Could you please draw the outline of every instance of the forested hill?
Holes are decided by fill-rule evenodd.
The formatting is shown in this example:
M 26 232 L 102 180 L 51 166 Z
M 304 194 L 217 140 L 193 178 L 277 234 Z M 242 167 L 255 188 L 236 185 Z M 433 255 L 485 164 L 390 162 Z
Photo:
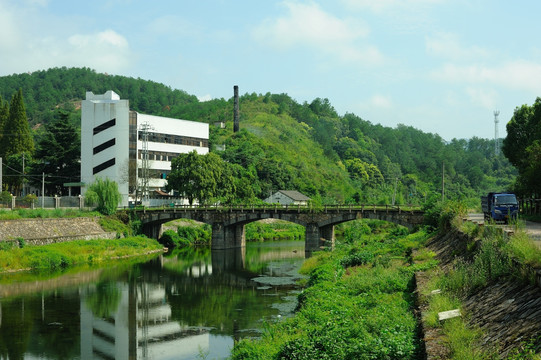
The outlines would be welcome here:
M 21 88 L 29 122 L 33 125 L 48 122 L 55 117 L 55 110 L 60 107 L 69 110 L 76 121 L 79 117 L 75 104 L 84 98 L 86 90 L 101 93 L 111 89 L 130 102 L 130 108 L 143 113 L 211 123 L 211 148 L 230 164 L 239 164 L 244 170 L 243 177 L 260 199 L 277 189 L 295 189 L 324 202 L 340 201 L 377 202 L 418 203 L 436 195 L 441 196 L 442 173 L 445 174 L 445 197 L 475 197 L 482 192 L 507 189 L 515 178 L 515 170 L 503 155 L 494 156 L 494 140 L 476 138 L 455 140 L 447 143 L 439 136 L 401 125 L 391 128 L 371 123 L 354 114 L 338 115 L 327 99 L 318 98 L 309 103 L 299 103 L 286 94 L 246 94 L 240 97 L 241 131 L 233 135 L 232 127 L 233 107 L 232 99 L 217 99 L 200 103 L 195 96 L 151 81 L 97 73 L 87 68 L 56 68 L 44 71 L 0 77 L 0 96 L 7 101 Z M 212 125 L 220 120 L 227 123 L 225 130 Z M 225 145 L 225 150 L 217 150 L 217 145 Z

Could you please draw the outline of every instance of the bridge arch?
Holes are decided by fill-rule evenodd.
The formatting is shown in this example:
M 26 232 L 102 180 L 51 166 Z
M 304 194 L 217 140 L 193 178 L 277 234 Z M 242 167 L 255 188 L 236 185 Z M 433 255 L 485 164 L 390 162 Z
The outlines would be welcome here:
M 279 219 L 305 226 L 305 248 L 307 252 L 317 251 L 323 247 L 333 247 L 335 239 L 334 226 L 344 222 L 365 218 L 376 219 L 393 222 L 410 228 L 422 224 L 424 217 L 424 212 L 417 210 L 404 211 L 398 207 L 384 207 L 367 209 L 363 206 L 356 208 L 349 206 L 338 206 L 317 211 L 304 207 L 291 208 L 274 206 L 248 207 L 181 207 L 143 210 L 136 212 L 143 225 L 143 231 L 148 237 L 160 238 L 163 224 L 170 221 L 183 218 L 194 220 L 212 225 L 212 249 L 227 249 L 245 246 L 245 225 L 251 222 L 267 219 Z

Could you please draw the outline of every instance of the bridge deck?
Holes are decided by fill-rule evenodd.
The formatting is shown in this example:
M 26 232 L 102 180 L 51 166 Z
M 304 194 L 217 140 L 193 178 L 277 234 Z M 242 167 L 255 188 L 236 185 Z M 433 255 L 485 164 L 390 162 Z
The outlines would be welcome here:
M 345 212 L 369 211 L 376 212 L 395 212 L 399 213 L 403 212 L 418 213 L 422 212 L 421 207 L 417 205 L 368 205 L 364 204 L 356 205 L 334 205 L 314 206 L 292 205 L 265 204 L 233 205 L 219 205 L 176 205 L 151 207 L 141 206 L 135 208 L 136 212 L 157 211 L 169 211 L 173 210 L 186 211 L 203 211 L 226 212 L 279 212 L 314 213 Z

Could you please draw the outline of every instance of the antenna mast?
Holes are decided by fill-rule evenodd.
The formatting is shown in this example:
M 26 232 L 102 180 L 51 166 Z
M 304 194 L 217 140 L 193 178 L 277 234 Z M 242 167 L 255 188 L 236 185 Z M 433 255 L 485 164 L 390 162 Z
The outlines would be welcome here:
M 492 113 L 494 114 L 495 132 L 495 139 L 494 137 L 495 143 L 495 154 L 497 157 L 500 151 L 499 140 L 499 134 L 498 127 L 499 121 L 498 117 L 500 113 L 500 111 L 498 110 L 496 110 Z
M 142 134 L 142 166 L 141 173 L 142 177 L 141 186 L 141 198 L 148 199 L 149 169 L 149 153 L 148 148 L 149 134 L 149 130 L 153 130 L 153 126 L 150 126 L 148 122 L 144 122 L 146 123 L 141 124 L 140 130 Z

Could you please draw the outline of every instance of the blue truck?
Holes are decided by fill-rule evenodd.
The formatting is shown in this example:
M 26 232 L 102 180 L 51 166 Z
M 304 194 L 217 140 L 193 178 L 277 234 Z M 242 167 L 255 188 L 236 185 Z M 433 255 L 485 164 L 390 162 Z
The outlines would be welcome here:
M 509 220 L 516 220 L 519 212 L 519 205 L 515 194 L 511 193 L 501 193 L 491 192 L 486 196 L 482 196 L 481 199 L 482 211 L 483 211 L 485 220 L 488 220 L 509 222 Z

